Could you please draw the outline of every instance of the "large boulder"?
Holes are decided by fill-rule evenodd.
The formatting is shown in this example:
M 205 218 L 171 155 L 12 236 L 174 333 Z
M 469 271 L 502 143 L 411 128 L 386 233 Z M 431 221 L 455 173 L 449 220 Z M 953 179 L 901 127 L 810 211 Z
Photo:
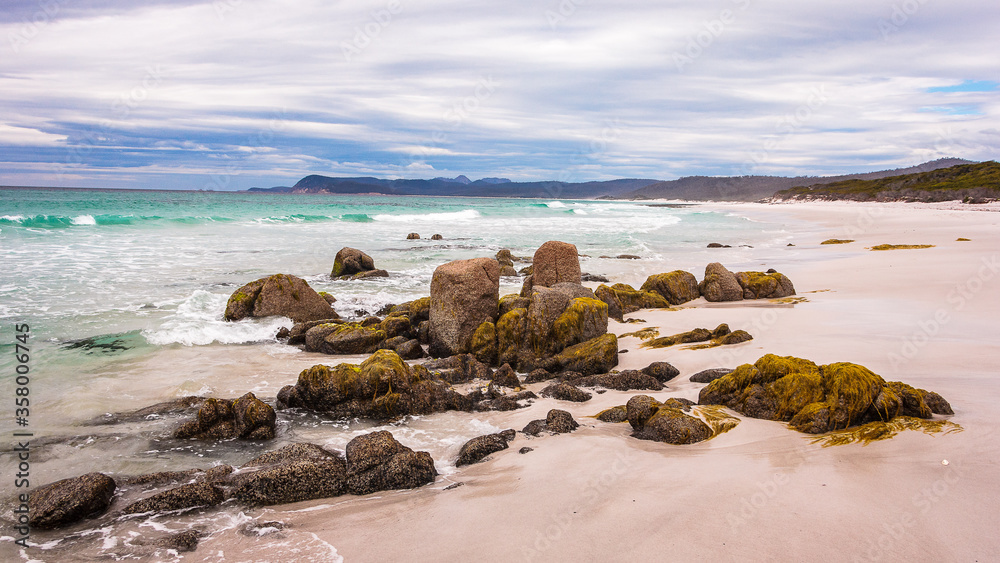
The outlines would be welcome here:
M 353 438 L 346 446 L 347 476 L 347 488 L 352 494 L 363 495 L 384 490 L 415 488 L 433 482 L 437 474 L 433 460 L 428 452 L 416 452 L 396 441 L 389 431 L 379 431 Z
M 656 293 L 662 296 L 672 305 L 678 305 L 700 297 L 698 283 L 694 275 L 682 270 L 676 270 L 668 273 L 656 274 L 649 276 L 640 289 L 644 291 Z
M 304 280 L 295 276 L 284 274 L 277 274 L 256 280 L 239 288 L 228 300 L 224 318 L 228 321 L 235 321 L 250 317 L 283 316 L 291 318 L 296 323 L 326 319 L 338 318 L 337 314 L 332 308 L 329 302 L 312 289 Z
M 863 366 L 849 363 L 838 363 L 819 366 L 809 360 L 767 354 L 753 364 L 743 364 L 728 374 L 714 380 L 701 390 L 698 403 L 723 405 L 751 417 L 789 422 L 792 427 L 802 432 L 816 434 L 853 427 L 871 422 L 887 422 L 898 415 L 929 419 L 934 414 L 944 414 L 952 409 L 939 406 L 936 413 L 925 400 L 932 393 L 897 382 L 887 382 Z M 932 404 L 940 396 L 934 393 Z
M 181 439 L 191 438 L 208 440 L 221 439 L 234 439 L 263 440 L 275 438 L 276 415 L 273 408 L 256 397 L 251 391 L 238 399 L 232 400 L 210 398 L 206 400 L 197 413 L 197 418 L 181 425 L 173 434 L 174 438 Z
M 781 298 L 796 294 L 792 281 L 782 274 L 777 272 L 766 273 L 750 271 L 736 273 L 735 277 L 743 292 L 743 299 L 750 299 Z
M 277 396 L 278 408 L 300 408 L 329 413 L 333 416 L 343 418 L 368 418 L 380 420 L 389 420 L 408 414 L 425 414 L 450 410 L 471 410 L 471 401 L 453 390 L 444 382 L 432 379 L 429 371 L 422 366 L 409 366 L 393 350 L 379 350 L 359 365 L 343 363 L 333 367 L 317 365 L 302 371 L 295 385 L 282 388 Z
M 608 307 L 608 317 L 623 323 L 623 317 L 624 311 L 622 302 L 615 291 L 606 285 L 602 284 L 594 291 L 596 299 L 603 301 Z
M 40 487 L 31 492 L 29 498 L 29 525 L 34 528 L 43 529 L 51 529 L 66 526 L 106 511 L 116 490 L 116 482 L 110 477 L 100 473 L 90 473 L 78 477 L 60 480 Z
M 558 241 L 549 241 L 544 243 L 536 250 L 532 262 L 532 274 L 525 280 L 525 284 L 522 290 L 522 296 L 530 296 L 531 289 L 536 286 L 551 287 L 557 283 L 568 282 L 579 285 L 581 281 L 581 272 L 578 251 L 575 245 Z
M 551 371 L 572 371 L 587 375 L 607 373 L 618 363 L 618 348 L 617 337 L 613 334 L 605 334 L 596 338 L 568 347 L 554 357 L 545 367 Z
M 700 293 L 706 300 L 711 302 L 738 301 L 744 299 L 744 292 L 733 273 L 728 270 L 720 263 L 711 263 L 706 266 L 705 276 L 699 287 Z
M 575 385 L 598 387 L 623 391 L 634 390 L 645 390 L 658 391 L 663 389 L 663 384 L 653 376 L 637 370 L 624 370 L 624 371 L 576 378 L 569 381 Z
M 213 484 L 204 482 L 187 484 L 160 492 L 130 504 L 122 510 L 122 514 L 137 514 L 151 512 L 158 513 L 197 507 L 214 506 L 222 503 L 225 498 L 223 491 Z
M 348 247 L 344 247 L 337 253 L 331 273 L 331 277 L 352 276 L 359 273 L 376 270 L 372 257 L 357 249 Z
M 231 496 L 245 504 L 253 506 L 283 504 L 323 498 L 336 497 L 347 492 L 346 464 L 343 459 L 334 454 L 328 452 L 325 456 L 311 456 L 307 457 L 289 456 L 276 462 L 263 465 L 252 471 L 236 474 L 231 480 Z
M 365 326 L 360 323 L 324 323 L 310 328 L 305 334 L 305 350 L 312 352 L 318 352 L 335 355 L 372 353 L 378 349 L 388 336 L 386 332 L 379 325 Z
M 666 308 L 670 307 L 670 302 L 664 297 L 658 293 L 649 291 L 637 290 L 627 284 L 617 283 L 608 288 L 613 292 L 618 299 L 623 314 L 627 314 L 633 312 L 644 309 Z M 601 285 L 595 293 L 601 292 L 602 296 L 607 294 L 600 289 L 608 286 Z
M 496 322 L 498 315 L 499 293 L 499 267 L 496 261 L 486 258 L 454 261 L 439 266 L 432 276 L 429 309 L 430 352 L 435 358 L 470 352 L 475 331 L 485 322 Z

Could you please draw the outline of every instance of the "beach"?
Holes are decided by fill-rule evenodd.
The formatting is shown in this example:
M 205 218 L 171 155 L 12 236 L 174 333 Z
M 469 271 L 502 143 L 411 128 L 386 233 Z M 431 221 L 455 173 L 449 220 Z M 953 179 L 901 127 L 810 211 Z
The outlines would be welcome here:
M 194 523 L 207 529 L 195 552 L 168 555 L 180 561 L 442 561 L 475 560 L 578 561 L 615 557 L 668 559 L 876 561 L 921 560 L 988 561 L 1000 551 L 997 482 L 1000 477 L 1000 442 L 992 428 L 998 394 L 995 360 L 1000 354 L 995 320 L 1000 316 L 1000 214 L 994 210 L 905 204 L 797 203 L 793 204 L 702 204 L 698 210 L 742 217 L 781 232 L 768 244 L 716 252 L 729 269 L 779 270 L 795 283 L 796 298 L 710 303 L 701 298 L 670 309 L 645 309 L 626 315 L 627 324 L 610 321 L 609 331 L 619 336 L 619 370 L 642 368 L 657 360 L 671 362 L 681 373 L 658 392 L 607 390 L 580 404 L 540 397 L 525 409 L 502 412 L 440 413 L 388 425 L 336 426 L 323 421 L 284 427 L 282 441 L 311 441 L 341 450 L 350 438 L 373 429 L 389 429 L 403 444 L 432 453 L 441 475 L 421 488 L 173 518 L 159 523 L 166 529 L 181 529 Z M 950 402 L 962 431 L 932 435 L 910 430 L 874 443 L 826 447 L 783 423 L 740 416 L 738 426 L 705 442 L 683 446 L 633 439 L 629 423 L 603 423 L 591 417 L 638 394 L 696 400 L 703 384 L 687 381 L 698 370 L 752 363 L 765 354 L 798 356 L 822 364 L 853 361 L 886 378 L 937 392 Z M 132 375 L 96 378 L 100 395 L 128 394 L 127 403 L 140 406 L 185 393 L 235 398 L 247 390 L 268 398 L 314 363 L 360 362 L 364 356 L 334 357 L 292 350 L 275 342 L 244 343 L 236 354 L 224 343 L 184 345 L 175 342 L 125 365 Z M 569 411 L 582 426 L 572 433 L 529 437 L 519 433 L 508 448 L 479 463 L 456 469 L 451 458 L 466 439 L 508 428 L 517 430 L 554 408 Z M 650 327 L 665 335 L 722 324 L 751 333 L 753 341 L 707 349 L 643 348 L 640 338 L 622 335 Z M 623 262 L 610 281 L 639 285 L 653 270 L 687 269 L 700 279 L 714 249 L 693 248 L 685 254 Z M 117 457 L 135 456 L 134 465 L 115 467 L 120 473 L 182 468 L 192 457 L 142 456 L 131 445 Z M 70 418 L 101 414 L 107 404 L 86 405 L 66 397 L 53 399 L 49 406 L 76 411 Z M 239 524 L 249 519 L 283 522 L 285 529 L 259 536 L 241 534 Z M 100 453 L 77 453 L 75 474 L 99 470 Z M 58 450 L 40 464 L 40 474 L 62 479 L 69 470 L 57 466 Z M 202 459 L 202 463 L 250 457 L 251 452 L 223 450 Z M 877 244 L 929 244 L 933 248 L 871 251 Z M 145 390 L 132 388 L 147 375 L 156 384 Z M 854 239 L 846 244 L 820 245 L 830 238 Z M 552 238 L 577 244 L 571 231 Z M 102 549 L 89 547 L 80 557 L 97 557 Z M 168 364 L 170 377 L 153 378 Z M 526 386 L 538 392 L 546 382 Z

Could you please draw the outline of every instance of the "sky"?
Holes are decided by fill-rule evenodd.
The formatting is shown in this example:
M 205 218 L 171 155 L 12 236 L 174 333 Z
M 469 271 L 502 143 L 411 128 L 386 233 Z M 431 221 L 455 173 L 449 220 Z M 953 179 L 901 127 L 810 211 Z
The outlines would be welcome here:
M 673 179 L 691 175 L 828 175 L 905 167 L 943 157 L 994 160 L 1000 149 L 1000 4 L 994 0 L 853 0 L 806 2 L 799 0 L 616 1 L 562 0 L 480 2 L 433 0 L 4 0 L 0 19 L 0 185 L 232 190 L 288 185 L 309 174 L 390 178 L 481 177 L 575 182 L 619 178 Z

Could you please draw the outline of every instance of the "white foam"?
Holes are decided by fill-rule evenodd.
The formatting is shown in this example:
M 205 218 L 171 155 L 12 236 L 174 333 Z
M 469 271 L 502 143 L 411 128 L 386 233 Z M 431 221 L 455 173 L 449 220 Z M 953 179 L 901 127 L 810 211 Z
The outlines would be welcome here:
M 566 204 L 560 201 L 551 201 L 546 203 L 546 206 L 550 208 L 556 209 L 557 208 L 567 208 Z
M 269 317 L 261 319 L 246 319 L 234 322 L 223 321 L 223 316 L 228 297 L 224 295 L 213 294 L 203 290 L 196 290 L 190 297 L 179 304 L 176 313 L 167 317 L 159 328 L 143 330 L 142 334 L 151 344 L 160 345 L 181 344 L 187 346 L 213 344 L 238 344 L 267 341 L 273 339 L 279 328 L 292 326 L 292 321 L 284 317 Z
M 14 222 L 21 222 L 26 218 L 21 215 L 4 215 L 0 217 L 0 219 L 9 221 Z
M 395 222 L 432 221 L 436 222 L 441 221 L 468 221 L 473 220 L 481 216 L 480 212 L 474 209 L 461 210 L 463 211 L 435 213 L 391 215 L 393 214 L 378 214 L 373 217 L 374 221 Z
M 96 225 L 96 219 L 91 215 L 81 215 L 73 218 L 70 222 L 74 225 Z

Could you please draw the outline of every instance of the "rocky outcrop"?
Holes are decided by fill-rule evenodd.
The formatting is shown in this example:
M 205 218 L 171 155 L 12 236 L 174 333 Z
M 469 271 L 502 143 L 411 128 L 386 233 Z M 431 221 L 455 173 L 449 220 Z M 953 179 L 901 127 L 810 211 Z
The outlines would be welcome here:
M 336 355 L 353 354 L 365 354 L 375 352 L 389 335 L 377 325 L 367 327 L 360 323 L 325 323 L 314 326 L 305 332 L 305 350 L 312 352 L 317 352 Z
M 359 365 L 343 363 L 333 367 L 317 365 L 301 372 L 295 385 L 282 388 L 278 394 L 278 408 L 302 408 L 329 413 L 335 417 L 389 420 L 408 414 L 425 414 L 450 410 L 471 410 L 471 401 L 450 388 L 447 383 L 433 379 L 429 371 L 422 366 L 409 366 L 392 350 L 379 350 Z
M 234 400 L 208 398 L 198 411 L 196 420 L 184 423 L 173 434 L 174 438 L 181 439 L 191 438 L 204 440 L 227 439 L 265 440 L 274 438 L 276 414 L 271 406 L 260 400 L 251 392 Z
M 679 403 L 662 403 L 642 394 L 631 398 L 626 406 L 627 419 L 634 431 L 632 436 L 639 439 L 658 441 L 678 445 L 697 443 L 711 438 L 714 434 L 712 428 L 699 418 L 690 415 L 684 412 L 685 406 Z
M 423 367 L 430 371 L 438 379 L 452 384 L 469 382 L 476 379 L 491 380 L 494 374 L 490 366 L 480 361 L 472 354 L 460 354 L 446 358 L 431 360 L 424 363 Z
M 731 368 L 713 368 L 694 373 L 689 379 L 690 381 L 698 383 L 709 383 L 715 380 L 731 373 L 735 370 Z
M 552 409 L 547 414 L 546 419 L 533 420 L 521 431 L 529 435 L 536 436 L 543 432 L 548 432 L 553 434 L 568 433 L 576 429 L 579 425 L 568 412 L 556 409 Z
M 643 309 L 666 308 L 670 307 L 670 302 L 660 294 L 648 291 L 637 290 L 626 284 L 618 283 L 609 287 L 602 284 L 595 292 L 595 296 L 609 304 L 609 308 L 620 308 L 623 315 Z M 614 295 L 616 301 L 610 295 Z
M 29 494 L 29 525 L 34 528 L 43 529 L 52 529 L 67 526 L 89 517 L 104 513 L 108 508 L 116 489 L 116 482 L 110 477 L 100 473 L 90 473 L 78 477 L 65 479 L 39 487 Z
M 365 272 L 376 270 L 373 258 L 357 248 L 344 247 L 337 253 L 331 273 L 331 277 L 337 278 L 341 278 Z
M 706 266 L 704 279 L 699 286 L 699 290 L 702 296 L 708 301 L 713 302 L 734 301 L 743 300 L 743 290 L 735 276 L 720 263 L 711 263 Z
M 499 387 L 504 387 L 516 389 L 521 387 L 521 383 L 515 371 L 510 365 L 505 363 L 499 368 L 496 371 L 492 376 L 491 383 Z
M 654 377 L 637 370 L 624 370 L 620 372 L 614 372 L 572 379 L 568 380 L 575 385 L 591 387 L 600 387 L 622 391 L 635 390 L 646 390 L 657 391 L 663 389 L 663 384 Z
M 345 462 L 341 456 L 313 444 L 297 443 L 264 454 L 243 465 L 240 472 L 230 477 L 228 483 L 231 487 L 230 496 L 249 506 L 272 505 L 339 496 L 347 492 L 347 471 Z
M 503 432 L 477 437 L 470 440 L 463 445 L 459 453 L 456 465 L 458 467 L 479 462 L 491 454 L 508 449 L 508 442 L 514 439 L 516 433 L 512 430 L 508 430 Z
M 350 493 L 357 495 L 365 495 L 384 490 L 411 489 L 433 482 L 437 474 L 433 460 L 428 452 L 416 452 L 396 441 L 389 431 L 380 431 L 354 438 L 346 445 L 347 488 Z
M 549 241 L 544 243 L 536 250 L 532 262 L 532 273 L 525 281 L 522 289 L 521 296 L 530 297 L 532 288 L 537 286 L 550 287 L 558 283 L 565 282 L 580 284 L 581 280 L 581 271 L 578 252 L 575 245 L 558 241 Z
M 838 363 L 819 366 L 809 360 L 767 354 L 753 364 L 743 364 L 732 372 L 709 383 L 699 394 L 699 404 L 723 405 L 750 417 L 789 422 L 792 427 L 804 433 L 818 434 L 874 422 L 887 422 L 898 416 L 907 416 L 926 419 L 935 414 L 950 414 L 951 408 L 940 396 L 899 382 L 887 382 L 863 366 L 849 363 Z M 936 411 L 926 402 L 929 395 Z
M 657 274 L 649 276 L 640 289 L 645 291 L 659 294 L 667 300 L 670 305 L 678 305 L 700 297 L 698 283 L 694 275 L 682 270 L 676 270 L 668 273 Z
M 432 356 L 441 357 L 470 352 L 475 331 L 485 322 L 496 322 L 498 315 L 499 291 L 499 267 L 496 261 L 486 258 L 454 261 L 439 266 L 433 274 L 429 307 L 429 322 L 430 352 Z
M 584 375 L 593 374 L 608 373 L 618 362 L 618 348 L 617 337 L 612 334 L 605 334 L 601 336 L 567 348 L 555 356 L 545 367 L 550 371 L 575 371 Z
M 223 502 L 225 496 L 222 489 L 213 484 L 205 482 L 187 484 L 157 493 L 141 500 L 131 503 L 122 510 L 122 514 L 137 514 L 151 512 L 157 513 L 190 508 L 215 506 Z
M 742 290 L 744 299 L 782 298 L 796 294 L 792 281 L 782 274 L 772 270 L 767 273 L 757 272 L 740 272 L 734 275 Z
M 606 285 L 601 284 L 594 292 L 596 299 L 600 300 L 608 306 L 608 317 L 623 323 L 623 317 L 624 311 L 622 302 L 615 291 Z
M 545 388 L 541 391 L 542 396 L 554 398 L 560 400 L 575 402 L 586 402 L 592 398 L 592 394 L 582 390 L 574 385 L 564 382 L 551 385 Z
M 288 317 L 297 323 L 339 317 L 328 301 L 311 288 L 305 281 L 298 277 L 284 274 L 278 274 L 265 278 L 261 278 L 243 286 L 234 292 L 228 300 L 224 316 L 226 321 L 235 321 L 252 317 L 283 316 Z

